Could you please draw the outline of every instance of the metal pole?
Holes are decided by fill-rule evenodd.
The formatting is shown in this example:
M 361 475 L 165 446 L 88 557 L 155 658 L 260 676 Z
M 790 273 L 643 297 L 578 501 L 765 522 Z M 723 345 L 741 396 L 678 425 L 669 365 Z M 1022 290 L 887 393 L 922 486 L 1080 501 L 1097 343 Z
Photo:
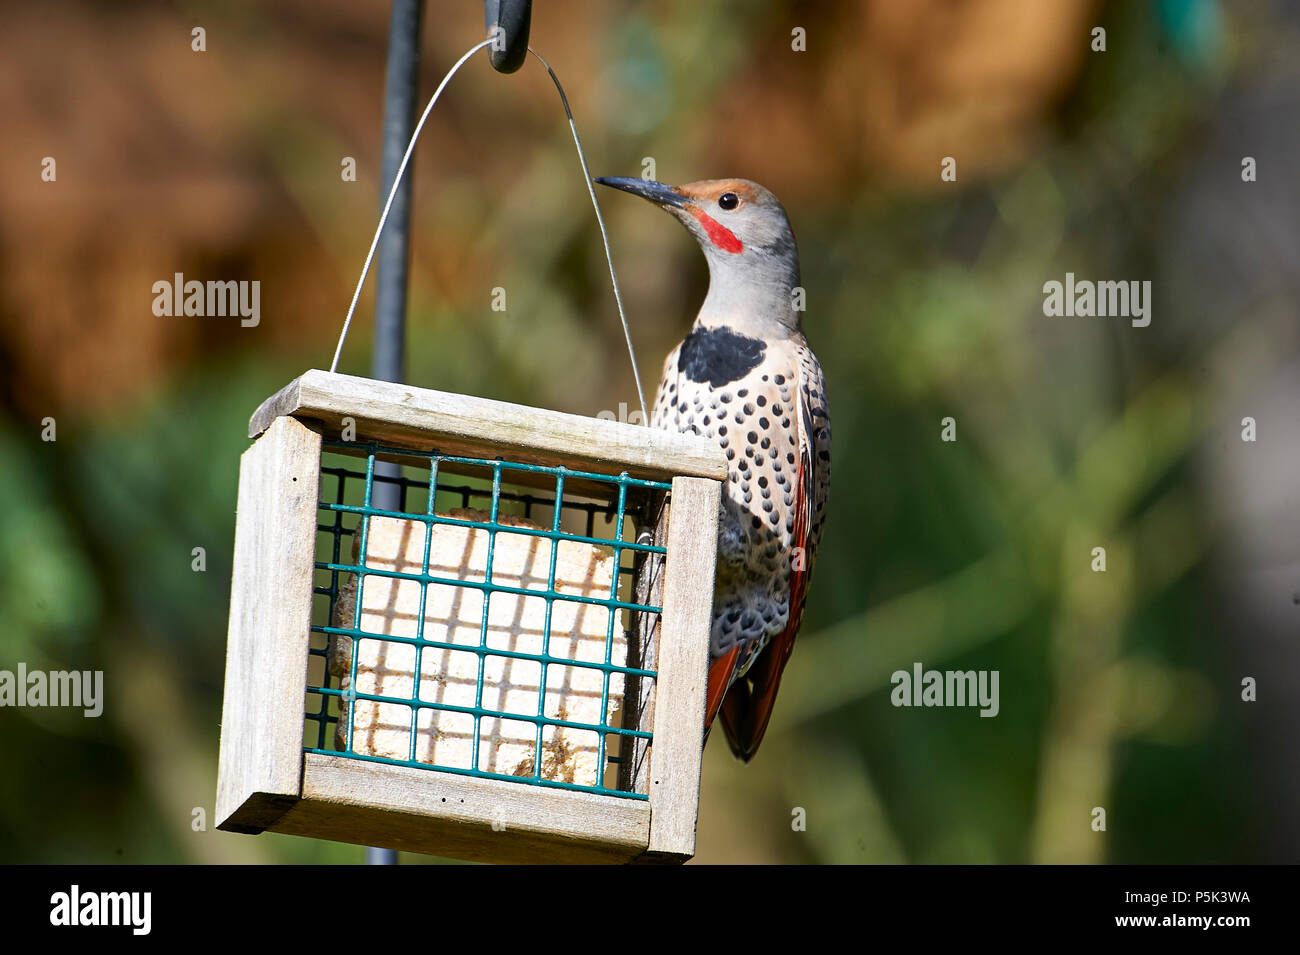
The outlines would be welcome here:
M 371 376 L 380 380 L 400 382 L 405 375 L 405 326 L 408 280 L 411 197 L 414 166 L 407 171 L 397 192 L 377 251 L 375 326 Z M 413 131 L 417 102 L 420 55 L 420 38 L 425 0 L 393 0 L 386 81 L 383 138 L 382 179 L 379 200 L 382 209 Z
M 372 378 L 399 383 L 405 376 L 405 334 L 409 260 L 409 241 L 413 168 L 408 168 L 396 194 L 378 248 Z M 393 0 L 386 73 L 380 206 L 382 210 L 413 131 L 419 75 L 421 29 L 424 11 L 424 0 Z M 378 480 L 372 490 L 372 505 L 385 510 L 402 510 L 400 485 Z M 397 850 L 366 847 L 366 863 L 373 865 L 397 865 Z M 375 462 L 375 476 L 400 476 L 400 467 L 386 462 Z

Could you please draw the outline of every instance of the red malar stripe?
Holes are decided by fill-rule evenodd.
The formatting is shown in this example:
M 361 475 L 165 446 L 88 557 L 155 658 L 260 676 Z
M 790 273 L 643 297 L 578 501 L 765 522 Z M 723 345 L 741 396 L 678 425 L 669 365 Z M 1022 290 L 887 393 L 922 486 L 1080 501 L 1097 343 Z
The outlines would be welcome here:
M 698 208 L 692 208 L 691 212 L 703 226 L 713 244 L 724 251 L 731 253 L 740 253 L 743 249 L 743 245 L 736 235 Z

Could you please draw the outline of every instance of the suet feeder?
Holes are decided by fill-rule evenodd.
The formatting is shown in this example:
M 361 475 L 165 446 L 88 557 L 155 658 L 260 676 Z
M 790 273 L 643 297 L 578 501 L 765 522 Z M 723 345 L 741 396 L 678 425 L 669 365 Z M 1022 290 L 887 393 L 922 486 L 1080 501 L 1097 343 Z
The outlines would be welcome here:
M 251 444 L 241 461 L 216 813 L 220 829 L 246 833 L 271 831 L 483 861 L 525 862 L 682 861 L 694 854 L 718 512 L 727 461 L 714 443 L 689 435 L 320 371 L 309 371 L 262 404 L 250 421 Z M 384 483 L 398 488 L 393 497 L 374 493 Z

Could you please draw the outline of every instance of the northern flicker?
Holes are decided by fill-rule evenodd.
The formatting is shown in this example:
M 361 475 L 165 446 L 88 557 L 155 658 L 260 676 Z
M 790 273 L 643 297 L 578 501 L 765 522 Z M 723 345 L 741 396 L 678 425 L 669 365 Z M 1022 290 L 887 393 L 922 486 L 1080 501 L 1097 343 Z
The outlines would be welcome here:
M 802 333 L 800 273 L 795 239 L 784 208 L 769 190 L 743 179 L 707 180 L 676 187 L 635 178 L 596 178 L 596 182 L 647 198 L 676 217 L 698 240 L 710 268 L 710 288 L 688 336 L 667 355 L 652 414 L 653 427 L 698 434 L 718 442 L 729 461 L 729 479 L 722 498 L 706 710 L 706 731 L 718 715 L 733 754 L 748 762 L 763 738 L 800 622 L 825 515 L 829 488 L 831 434 L 823 369 Z

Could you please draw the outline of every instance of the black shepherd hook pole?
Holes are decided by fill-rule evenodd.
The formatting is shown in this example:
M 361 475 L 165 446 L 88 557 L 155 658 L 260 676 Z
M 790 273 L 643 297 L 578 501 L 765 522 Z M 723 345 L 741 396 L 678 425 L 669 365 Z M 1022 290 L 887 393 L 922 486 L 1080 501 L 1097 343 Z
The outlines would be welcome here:
M 408 169 L 396 194 L 377 251 L 376 294 L 372 378 L 399 383 L 405 378 L 405 335 L 410 243 L 411 194 L 414 169 Z M 382 175 L 379 203 L 382 210 L 414 130 L 420 63 L 420 42 L 425 0 L 393 0 L 389 37 L 383 127 Z M 493 69 L 511 74 L 521 66 L 527 55 L 532 0 L 484 0 L 485 29 L 490 37 L 497 28 L 498 42 L 488 48 Z M 372 500 L 373 507 L 393 511 L 402 511 L 401 486 L 390 478 L 400 477 L 399 466 L 376 461 Z M 399 860 L 396 850 L 366 847 L 366 864 L 393 865 Z
M 399 383 L 405 374 L 405 323 L 408 280 L 412 171 L 408 171 L 396 194 L 377 251 L 376 295 L 372 378 Z M 383 124 L 382 171 L 379 200 L 381 210 L 390 191 L 414 127 L 420 60 L 420 37 L 425 0 L 394 0 L 390 27 Z M 387 483 L 381 486 L 386 490 L 396 489 Z

